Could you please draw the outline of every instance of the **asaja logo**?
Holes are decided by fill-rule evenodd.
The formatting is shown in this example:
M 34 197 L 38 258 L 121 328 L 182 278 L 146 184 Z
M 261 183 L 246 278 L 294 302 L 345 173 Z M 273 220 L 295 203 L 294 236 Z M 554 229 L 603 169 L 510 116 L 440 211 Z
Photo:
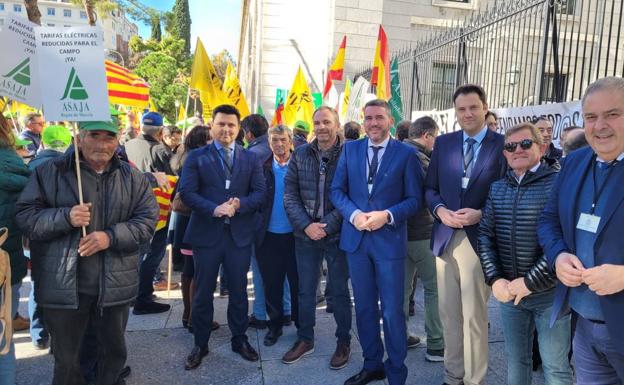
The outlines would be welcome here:
M 70 99 L 77 100 L 84 100 L 88 99 L 88 95 L 85 89 L 74 68 L 72 66 L 69 76 L 65 89 L 63 96 L 60 100 L 64 100 L 69 97 Z
M 7 74 L 3 76 L 6 78 L 11 78 L 16 82 L 24 86 L 30 86 L 30 58 L 26 58 Z

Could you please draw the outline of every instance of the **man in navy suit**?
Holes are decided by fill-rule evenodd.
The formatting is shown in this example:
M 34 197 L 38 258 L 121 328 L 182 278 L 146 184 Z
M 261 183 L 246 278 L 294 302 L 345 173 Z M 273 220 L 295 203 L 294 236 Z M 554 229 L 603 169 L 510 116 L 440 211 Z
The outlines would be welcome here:
M 235 143 L 240 127 L 240 115 L 237 109 L 230 105 L 221 105 L 214 109 L 211 133 L 214 139 L 213 143 L 190 152 L 184 165 L 178 190 L 184 203 L 193 210 L 183 241 L 192 245 L 195 265 L 194 283 L 195 288 L 192 317 L 195 345 L 184 366 L 187 370 L 197 368 L 208 351 L 208 343 L 214 313 L 213 296 L 220 265 L 223 265 L 228 282 L 229 293 L 228 310 L 228 325 L 232 334 L 231 342 L 233 350 L 249 361 L 257 361 L 258 354 L 249 343 L 246 334 L 248 323 L 247 271 L 250 265 L 251 246 L 254 239 L 255 214 L 263 203 L 265 191 L 265 181 L 261 165 L 256 156 Z
M 546 255 L 559 280 L 556 288 L 551 323 L 571 310 L 577 320 L 573 346 L 577 383 L 581 385 L 596 384 L 624 384 L 624 329 L 621 322 L 624 317 L 624 238 L 622 232 L 624 223 L 624 79 L 619 77 L 607 77 L 596 81 L 588 87 L 582 100 L 585 135 L 591 148 L 583 148 L 568 155 L 552 193 L 551 198 L 540 219 L 538 230 L 539 239 Z
M 428 206 L 435 219 L 431 242 L 436 261 L 440 316 L 442 321 L 445 343 L 445 385 L 479 385 L 483 383 L 487 371 L 488 357 L 488 326 L 487 303 L 490 291 L 485 282 L 477 252 L 478 225 L 491 183 L 503 177 L 506 167 L 503 151 L 504 137 L 488 129 L 485 123 L 485 115 L 488 109 L 485 91 L 478 85 L 467 84 L 457 88 L 453 96 L 457 121 L 462 130 L 437 137 L 426 179 L 426 198 Z
M 391 138 L 389 132 L 393 122 L 390 107 L 385 100 L 373 100 L 366 103 L 364 125 L 368 138 L 346 143 L 343 148 L 331 188 L 331 201 L 344 217 L 339 245 L 347 254 L 355 302 L 357 328 L 363 350 L 364 366 L 360 372 L 347 380 L 344 385 L 361 385 L 387 377 L 391 385 L 404 384 L 407 376 L 407 368 L 404 363 L 407 351 L 405 318 L 403 310 L 403 291 L 405 260 L 407 252 L 407 219 L 415 214 L 423 205 L 423 182 L 422 167 L 415 150 Z M 389 360 L 383 363 L 384 349 L 380 334 L 380 314 L 383 319 L 384 337 Z M 381 299 L 381 315 L 378 303 Z

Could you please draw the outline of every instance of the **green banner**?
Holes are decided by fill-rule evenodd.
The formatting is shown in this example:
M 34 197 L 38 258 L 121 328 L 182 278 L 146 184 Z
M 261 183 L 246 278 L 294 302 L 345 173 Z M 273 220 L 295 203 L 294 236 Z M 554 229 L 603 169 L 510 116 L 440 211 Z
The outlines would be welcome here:
M 391 108 L 392 114 L 395 121 L 395 126 L 404 119 L 401 96 L 400 88 L 400 84 L 398 63 L 398 59 L 394 58 L 391 64 L 391 69 L 390 73 L 391 77 L 391 97 L 389 101 Z M 395 127 L 391 127 L 391 133 L 395 136 Z
M 323 101 L 322 97 L 322 93 L 312 93 L 313 100 L 314 106 L 315 109 L 319 108 L 322 105 Z

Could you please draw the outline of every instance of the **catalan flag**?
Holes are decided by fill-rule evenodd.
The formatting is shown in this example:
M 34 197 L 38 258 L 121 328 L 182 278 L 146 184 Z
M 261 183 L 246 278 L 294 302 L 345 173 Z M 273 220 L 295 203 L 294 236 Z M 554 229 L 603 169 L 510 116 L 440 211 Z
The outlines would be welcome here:
M 177 182 L 177 177 L 167 175 L 168 180 L 169 184 L 168 188 L 164 189 L 158 188 L 153 188 L 153 192 L 159 207 L 159 216 L 158 221 L 156 225 L 156 231 L 157 231 L 165 227 L 167 224 L 168 217 L 171 209 L 171 197 L 174 189 Z
M 390 54 L 387 37 L 382 26 L 380 24 L 378 37 L 375 52 L 374 62 L 371 79 L 371 85 L 376 85 L 376 95 L 378 99 L 389 100 L 391 96 L 390 81 Z
M 344 71 L 344 67 L 346 46 L 346 36 L 344 36 L 335 58 L 333 63 L 328 71 L 324 89 L 323 94 L 323 99 L 325 99 L 329 93 L 332 85 L 332 80 L 342 80 Z
M 149 97 L 149 86 L 145 81 L 125 68 L 106 59 L 105 63 L 109 100 L 110 104 L 116 104 L 120 105 L 137 107 L 143 109 L 148 107 Z

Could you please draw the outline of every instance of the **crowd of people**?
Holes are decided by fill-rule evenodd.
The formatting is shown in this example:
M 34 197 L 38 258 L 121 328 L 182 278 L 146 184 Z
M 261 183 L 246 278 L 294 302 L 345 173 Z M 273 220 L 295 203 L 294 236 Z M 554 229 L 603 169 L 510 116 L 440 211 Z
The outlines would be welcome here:
M 498 133 L 496 115 L 488 110 L 486 91 L 476 84 L 458 86 L 452 98 L 460 130 L 442 135 L 435 121 L 429 117 L 394 123 L 388 102 L 377 99 L 365 103 L 363 125 L 351 121 L 341 126 L 337 110 L 324 105 L 315 110 L 312 125 L 304 121 L 271 126 L 261 114 L 242 117 L 233 105 L 216 106 L 208 123 L 197 117 L 190 127 L 165 126 L 158 112 L 145 112 L 136 130 L 137 115 L 111 110 L 111 121 L 80 122 L 73 147 L 71 130 L 61 124 L 46 126 L 42 114 L 27 114 L 19 137 L 7 120 L 0 116 L 0 228 L 8 227 L 8 238 L 1 247 L 9 254 L 12 275 L 2 290 L 12 290 L 12 320 L 27 322 L 15 312 L 29 257 L 33 287 L 28 304 L 32 344 L 54 354 L 53 384 L 123 384 L 130 372 L 124 335 L 130 309 L 138 316 L 169 311 L 171 305 L 154 301 L 154 290 L 181 288 L 184 307 L 181 323 L 194 337 L 183 367 L 193 371 L 208 356 L 211 333 L 221 326 L 214 319 L 214 292 L 228 299 L 227 316 L 232 351 L 249 361 L 259 361 L 259 354 L 248 341 L 247 328 L 267 329 L 262 344 L 274 346 L 288 325 L 295 323 L 297 339 L 281 360 L 290 366 L 315 350 L 316 304 L 324 299 L 335 322 L 336 347 L 327 365 L 334 370 L 344 369 L 350 360 L 353 311 L 363 355 L 363 368 L 345 379 L 344 385 L 361 385 L 386 378 L 391 385 L 405 384 L 409 368 L 405 364 L 408 349 L 422 345 L 421 337 L 408 334 L 407 321 L 414 313 L 414 293 L 418 276 L 424 286 L 426 361 L 444 362 L 444 385 L 484 385 L 488 364 L 488 301 L 492 293 L 499 303 L 507 360 L 507 384 L 531 385 L 533 368 L 541 361 L 547 385 L 624 384 L 624 332 L 617 320 L 624 316 L 624 245 L 618 229 L 624 225 L 624 78 L 610 77 L 597 80 L 586 89 L 582 101 L 584 127 L 567 127 L 560 133 L 561 150 L 553 145 L 553 123 L 542 115 Z M 8 354 L 0 355 L 0 384 L 15 384 L 15 353 L 8 322 L 0 327 Z M 181 271 L 181 285 L 164 280 L 159 269 L 168 244 L 172 246 L 174 263 Z M 252 270 L 255 303 L 249 313 L 247 273 Z M 321 292 L 319 282 L 326 273 L 326 291 Z

